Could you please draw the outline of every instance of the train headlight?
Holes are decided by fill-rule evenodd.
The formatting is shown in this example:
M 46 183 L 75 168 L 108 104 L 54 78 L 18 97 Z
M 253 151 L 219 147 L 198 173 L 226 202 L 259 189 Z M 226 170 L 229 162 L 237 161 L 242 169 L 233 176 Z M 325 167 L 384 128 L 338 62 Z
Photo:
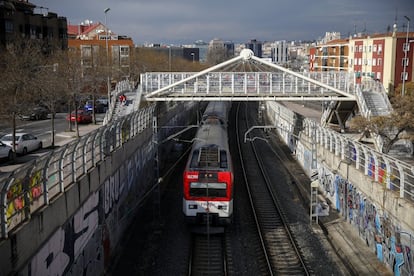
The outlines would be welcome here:
M 188 207 L 190 209 L 197 209 L 197 205 L 195 204 L 189 204 Z

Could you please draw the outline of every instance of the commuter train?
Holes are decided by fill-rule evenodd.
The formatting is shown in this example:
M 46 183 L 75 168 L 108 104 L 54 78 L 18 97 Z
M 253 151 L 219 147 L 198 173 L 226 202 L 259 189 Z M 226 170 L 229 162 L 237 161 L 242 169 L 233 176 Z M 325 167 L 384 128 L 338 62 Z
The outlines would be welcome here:
M 234 179 L 231 156 L 229 150 L 227 127 L 228 115 L 231 103 L 227 102 L 210 102 L 203 114 L 201 123 L 196 133 L 183 176 L 183 212 L 188 223 L 193 224 L 202 225 L 206 224 L 213 225 L 225 225 L 231 223 L 233 211 L 233 179 Z

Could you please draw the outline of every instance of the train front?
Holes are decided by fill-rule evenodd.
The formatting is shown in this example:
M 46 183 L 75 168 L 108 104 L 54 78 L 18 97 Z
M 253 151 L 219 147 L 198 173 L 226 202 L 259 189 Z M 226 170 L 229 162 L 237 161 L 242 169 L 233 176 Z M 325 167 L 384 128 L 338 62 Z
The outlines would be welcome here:
M 197 135 L 197 140 L 193 145 L 183 177 L 183 211 L 188 223 L 196 224 L 223 225 L 231 223 L 233 211 L 233 173 L 230 155 L 228 149 L 226 128 L 219 124 L 215 125 L 208 124 L 200 128 Z

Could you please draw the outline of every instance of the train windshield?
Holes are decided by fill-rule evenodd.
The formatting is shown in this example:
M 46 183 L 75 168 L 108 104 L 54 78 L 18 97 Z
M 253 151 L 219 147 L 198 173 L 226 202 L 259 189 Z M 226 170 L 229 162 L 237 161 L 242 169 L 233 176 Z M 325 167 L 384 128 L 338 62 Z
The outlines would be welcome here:
M 227 186 L 226 183 L 208 183 L 192 182 L 190 185 L 190 196 L 201 197 L 226 197 L 226 190 Z

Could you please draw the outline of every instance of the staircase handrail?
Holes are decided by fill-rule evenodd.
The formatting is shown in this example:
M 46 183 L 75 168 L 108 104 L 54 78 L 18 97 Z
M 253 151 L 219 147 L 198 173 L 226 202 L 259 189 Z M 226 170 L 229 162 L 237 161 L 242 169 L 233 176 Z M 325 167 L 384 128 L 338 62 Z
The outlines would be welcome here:
M 367 105 L 364 97 L 362 93 L 363 93 L 361 85 L 357 84 L 355 86 L 356 96 L 357 96 L 356 98 L 361 115 L 366 118 L 369 118 L 370 112 L 370 111 Z

